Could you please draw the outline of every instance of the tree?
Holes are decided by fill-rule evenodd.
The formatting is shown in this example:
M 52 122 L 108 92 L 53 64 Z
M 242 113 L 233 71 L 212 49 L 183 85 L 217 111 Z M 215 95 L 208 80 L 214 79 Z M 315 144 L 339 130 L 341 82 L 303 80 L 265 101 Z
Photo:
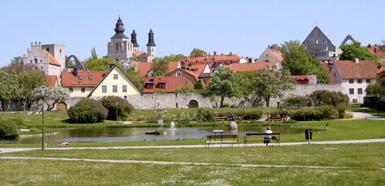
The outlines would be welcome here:
M 191 57 L 206 56 L 207 56 L 207 52 L 201 49 L 195 48 L 191 51 L 190 55 Z
M 99 58 L 97 59 L 93 59 L 89 60 L 84 63 L 86 68 L 91 71 L 104 71 L 109 69 L 111 64 L 115 65 L 121 68 L 123 68 L 122 67 L 121 63 L 111 58 Z
M 293 75 L 316 75 L 319 83 L 328 83 L 329 81 L 328 74 L 321 64 L 320 61 L 311 56 L 306 50 L 299 42 L 300 41 L 288 41 L 283 44 L 282 43 L 281 50 L 282 52 L 285 57 L 285 62 L 283 63 L 283 67 L 287 70 Z
M 242 82 L 242 77 L 238 74 L 233 72 L 228 68 L 220 68 L 213 78 L 210 81 L 207 87 L 208 94 L 211 95 L 219 96 L 221 97 L 220 102 L 220 107 L 223 107 L 223 102 L 225 97 L 231 98 L 234 97 L 239 97 L 242 95 L 242 91 L 240 87 L 240 82 Z
M 269 107 L 270 101 L 271 98 L 276 97 L 280 97 L 282 94 L 282 92 L 289 90 L 293 88 L 294 84 L 293 78 L 291 78 L 290 73 L 287 71 L 262 70 L 261 70 L 256 73 L 253 83 L 254 87 L 253 93 L 265 101 L 266 107 Z
M 346 44 L 340 47 L 342 51 L 342 53 L 340 57 L 341 60 L 354 60 L 357 58 L 361 60 L 376 60 L 377 57 L 372 53 L 370 52 L 368 48 L 361 46 L 361 43 L 357 41 L 352 41 L 354 42 L 350 44 Z
M 70 94 L 68 90 L 61 87 L 55 87 L 57 88 L 52 88 L 48 89 L 46 98 L 47 110 L 48 111 L 52 110 L 56 104 L 60 102 L 64 102 L 67 100 L 68 100 Z
M 178 55 L 170 54 L 172 55 L 165 56 L 161 58 L 155 58 L 152 63 L 152 70 L 154 71 L 155 75 L 162 75 L 166 74 L 168 70 L 168 66 L 169 62 L 176 62 L 182 60 L 185 56 L 181 54 L 176 54 Z
M 2 110 L 6 110 L 6 105 L 13 99 L 17 98 L 21 95 L 21 91 L 20 87 L 18 83 L 17 75 L 15 74 L 11 74 L 4 72 L 0 72 L 0 101 Z
M 35 70 L 28 71 L 22 72 L 24 73 L 19 73 L 17 74 L 18 82 L 20 86 L 21 96 L 20 94 L 19 100 L 25 101 L 27 109 L 30 109 L 33 103 L 37 100 L 34 90 L 38 87 L 42 85 L 46 84 L 46 78 L 43 72 L 37 69 L 33 69 Z
M 108 114 L 107 119 L 112 120 L 118 120 L 119 118 L 123 120 L 127 118 L 130 113 L 134 110 L 134 107 L 125 100 L 123 98 L 112 96 L 106 96 L 108 97 L 103 97 L 101 101 L 102 105 L 108 110 Z

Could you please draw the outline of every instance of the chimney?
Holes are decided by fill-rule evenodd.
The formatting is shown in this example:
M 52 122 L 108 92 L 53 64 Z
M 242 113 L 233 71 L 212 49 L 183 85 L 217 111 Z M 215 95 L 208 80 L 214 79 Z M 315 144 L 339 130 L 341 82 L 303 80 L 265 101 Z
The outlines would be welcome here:
M 217 55 L 216 51 L 213 51 L 213 55 Z
M 359 62 L 359 58 L 355 58 L 354 62 L 358 64 Z
M 78 70 L 75 66 L 75 68 L 73 68 L 72 72 L 73 76 L 77 76 L 78 74 Z
M 229 52 L 229 55 L 232 55 L 232 52 Z
M 109 69 L 113 69 L 115 66 L 115 64 L 109 64 Z

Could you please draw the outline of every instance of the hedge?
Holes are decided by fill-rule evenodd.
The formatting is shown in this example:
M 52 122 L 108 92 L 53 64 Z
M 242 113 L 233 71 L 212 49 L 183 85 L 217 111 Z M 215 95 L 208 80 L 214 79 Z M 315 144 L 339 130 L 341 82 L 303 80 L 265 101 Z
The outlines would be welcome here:
M 103 106 L 100 102 L 90 99 L 86 99 L 80 101 L 69 109 L 67 113 L 68 113 L 70 122 L 81 123 L 93 123 L 100 122 L 104 121 L 107 117 L 109 111 L 105 108 Z

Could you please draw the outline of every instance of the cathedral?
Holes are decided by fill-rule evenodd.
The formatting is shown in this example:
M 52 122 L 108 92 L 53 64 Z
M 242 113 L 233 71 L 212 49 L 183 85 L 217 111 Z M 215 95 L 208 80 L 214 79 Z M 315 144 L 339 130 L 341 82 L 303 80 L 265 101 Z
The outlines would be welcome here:
M 133 58 L 140 61 L 145 62 L 151 62 L 155 57 L 155 53 L 156 45 L 154 39 L 154 33 L 151 28 L 148 34 L 147 52 L 139 51 L 139 45 L 137 41 L 136 34 L 135 30 L 132 31 L 131 36 L 131 41 L 124 33 L 125 30 L 123 22 L 119 16 L 114 29 L 115 33 L 111 38 L 111 40 L 107 46 L 108 52 L 107 57 L 110 57 L 120 62 L 125 66 L 129 66 Z

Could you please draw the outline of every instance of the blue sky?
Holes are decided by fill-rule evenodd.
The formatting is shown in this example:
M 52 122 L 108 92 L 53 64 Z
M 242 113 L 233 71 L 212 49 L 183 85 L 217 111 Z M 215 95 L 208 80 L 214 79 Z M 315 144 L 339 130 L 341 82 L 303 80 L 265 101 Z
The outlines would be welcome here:
M 32 41 L 40 41 L 45 44 L 52 43 L 65 44 L 67 54 L 74 54 L 83 59 L 90 57 L 90 50 L 95 46 L 98 56 L 104 56 L 107 52 L 106 45 L 114 33 L 113 29 L 118 16 L 121 16 L 125 25 L 127 36 L 134 27 L 137 33 L 140 47 L 144 49 L 147 41 L 147 34 L 150 28 L 154 29 L 157 48 L 157 55 L 161 56 L 165 55 L 182 53 L 186 55 L 194 48 L 201 48 L 209 52 L 216 51 L 220 53 L 234 52 L 241 56 L 258 57 L 265 47 L 273 43 L 281 43 L 287 40 L 304 40 L 313 27 L 317 25 L 338 46 L 346 35 L 350 34 L 365 45 L 369 43 L 381 43 L 381 40 L 385 40 L 385 25 L 382 21 L 385 1 L 343 0 L 298 0 L 284 1 L 272 0 L 268 1 L 236 0 L 130 0 L 63 0 L 59 1 L 37 0 L 32 1 L 20 0 L 0 1 L 0 23 L 1 27 L 0 42 L 0 66 L 7 65 L 12 57 L 24 54 Z

